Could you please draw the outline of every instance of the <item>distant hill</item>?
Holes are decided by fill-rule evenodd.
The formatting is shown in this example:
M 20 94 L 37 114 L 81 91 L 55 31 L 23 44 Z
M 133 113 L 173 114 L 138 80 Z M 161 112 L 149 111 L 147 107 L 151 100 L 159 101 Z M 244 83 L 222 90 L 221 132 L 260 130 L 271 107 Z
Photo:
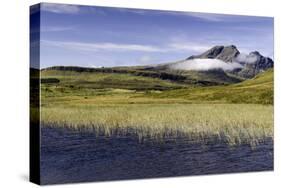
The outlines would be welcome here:
M 230 76 L 222 70 L 198 71 L 173 71 L 173 73 L 169 73 L 155 70 L 145 71 L 147 67 L 112 68 L 97 69 L 76 67 L 54 67 L 42 70 L 41 71 L 41 83 L 44 84 L 52 85 L 54 89 L 65 93 L 71 93 L 75 92 L 79 95 L 84 92 L 94 94 L 97 89 L 125 89 L 133 92 L 137 91 L 143 93 L 146 97 L 159 98 L 168 98 L 183 99 L 192 103 L 200 103 L 204 102 L 217 103 L 242 103 L 265 104 L 273 104 L 273 68 L 269 69 L 257 75 L 253 78 L 233 83 L 236 78 Z M 232 82 L 232 84 L 227 84 L 220 83 L 217 81 L 223 81 L 226 83 Z M 167 79 L 166 75 L 170 75 L 170 79 Z M 177 75 L 179 79 L 175 79 Z M 158 92 L 150 92 L 152 91 L 160 91 Z
M 99 73 L 122 74 L 128 74 L 134 76 L 153 78 L 162 80 L 166 80 L 172 82 L 180 84 L 200 86 L 204 86 L 223 85 L 231 84 L 241 82 L 243 79 L 236 77 L 221 70 L 199 71 L 182 71 L 172 70 L 168 68 L 166 69 L 162 69 L 155 66 L 154 67 L 148 66 L 133 66 L 129 67 L 95 68 L 78 67 L 68 66 L 57 66 L 53 67 L 45 68 L 40 71 L 46 74 L 51 71 L 61 71 L 63 72 L 67 71 L 91 73 Z

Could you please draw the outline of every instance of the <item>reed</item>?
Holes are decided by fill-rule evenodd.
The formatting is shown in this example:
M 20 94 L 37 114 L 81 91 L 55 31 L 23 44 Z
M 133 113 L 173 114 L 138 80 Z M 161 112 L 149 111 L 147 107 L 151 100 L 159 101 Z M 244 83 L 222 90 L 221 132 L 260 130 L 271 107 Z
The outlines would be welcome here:
M 171 137 L 184 136 L 200 142 L 207 138 L 215 138 L 232 145 L 247 143 L 254 145 L 267 139 L 273 139 L 273 105 L 243 104 L 131 104 L 113 105 L 83 105 L 78 108 L 74 106 L 70 107 L 59 106 L 55 107 L 43 107 L 41 113 L 41 119 L 42 125 L 49 125 L 77 129 L 92 130 L 101 132 L 109 136 L 112 134 L 126 134 L 130 131 L 138 135 L 140 139 L 148 137 L 160 140 L 166 137 Z

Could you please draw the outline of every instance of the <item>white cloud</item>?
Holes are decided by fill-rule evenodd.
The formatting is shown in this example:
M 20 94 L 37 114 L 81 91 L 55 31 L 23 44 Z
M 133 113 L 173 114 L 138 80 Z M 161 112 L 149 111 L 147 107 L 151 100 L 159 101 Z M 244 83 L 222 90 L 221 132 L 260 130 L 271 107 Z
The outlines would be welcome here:
M 83 51 L 112 51 L 127 52 L 131 51 L 148 52 L 157 52 L 161 53 L 172 52 L 178 52 L 197 53 L 201 53 L 211 48 L 209 45 L 203 45 L 194 43 L 178 43 L 164 44 L 160 46 L 152 45 L 137 44 L 115 43 L 106 42 L 102 43 L 87 43 L 83 42 L 65 41 L 57 41 L 45 40 L 41 40 L 41 43 L 44 45 L 59 47 L 63 48 L 68 49 Z
M 199 53 L 207 50 L 210 49 L 210 46 L 208 45 L 192 44 L 184 43 L 173 43 L 168 46 L 172 47 L 170 48 L 175 50 L 190 51 L 197 52 Z
M 142 15 L 152 14 L 155 15 L 160 15 L 164 14 L 165 15 L 169 15 L 180 16 L 180 15 L 184 16 L 188 16 L 201 19 L 206 21 L 217 22 L 223 21 L 226 18 L 232 16 L 230 15 L 221 14 L 207 13 L 188 12 L 183 11 L 179 11 L 161 10 L 157 10 L 139 9 L 135 9 L 119 8 L 121 9 L 116 9 L 119 10 L 121 12 L 128 12 L 137 14 Z
M 227 17 L 228 15 L 221 14 L 205 13 L 188 12 L 185 12 L 185 15 L 197 18 L 204 20 L 213 22 L 217 22 L 224 21 Z
M 73 42 L 53 41 L 45 40 L 41 40 L 42 44 L 45 45 L 60 47 L 69 49 L 85 51 L 125 51 L 123 52 L 129 51 L 133 51 L 152 52 L 164 52 L 167 50 L 165 49 L 154 46 L 147 45 L 131 44 L 111 43 L 93 43 Z
M 213 22 L 226 22 L 230 23 L 237 22 L 241 23 L 242 22 L 251 22 L 255 21 L 256 18 L 254 16 L 240 15 L 221 14 L 215 13 L 208 13 L 190 12 L 184 12 L 185 15 L 190 16 L 196 18 L 198 18 L 202 20 Z
M 86 13 L 90 14 L 92 13 L 102 15 L 106 15 L 106 13 L 103 9 L 103 8 L 92 6 L 88 6 L 70 5 L 63 4 L 47 3 L 42 3 L 41 6 L 41 10 L 54 13 L 61 14 L 69 14 Z
M 238 63 L 234 62 L 227 63 L 222 61 L 218 59 L 194 59 L 192 60 L 188 60 L 178 63 L 170 65 L 171 70 L 172 69 L 181 70 L 188 70 L 205 71 L 215 69 L 232 70 L 238 68 L 242 68 L 242 65 Z
M 73 27 L 69 27 L 59 26 L 49 26 L 45 27 L 42 27 L 41 30 L 43 32 L 55 32 L 64 31 L 73 30 Z
M 142 56 L 137 60 L 138 64 L 144 65 L 148 65 L 153 63 L 154 61 L 155 63 L 155 59 L 152 57 L 148 55 L 144 55 Z
M 152 13 L 156 11 L 154 11 L 143 9 L 125 8 L 116 8 L 115 10 L 120 12 L 121 13 L 133 13 L 141 15 L 147 15 L 148 13 Z
M 101 68 L 101 66 L 93 65 L 93 64 L 89 66 L 92 68 Z
M 241 53 L 235 58 L 235 61 L 242 63 L 250 64 L 254 63 L 258 60 L 258 56 L 254 54 L 252 54 L 250 53 L 249 55 Z
M 50 12 L 55 13 L 60 13 L 75 14 L 80 12 L 80 10 L 79 6 L 75 5 L 58 4 L 48 3 L 43 3 L 41 6 L 41 10 Z

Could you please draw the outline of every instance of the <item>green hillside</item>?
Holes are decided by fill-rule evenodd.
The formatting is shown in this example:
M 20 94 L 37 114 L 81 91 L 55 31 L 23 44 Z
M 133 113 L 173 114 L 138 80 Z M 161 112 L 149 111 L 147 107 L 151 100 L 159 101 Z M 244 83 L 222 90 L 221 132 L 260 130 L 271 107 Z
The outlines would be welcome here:
M 163 80 L 159 78 L 148 77 L 144 76 L 138 76 L 126 73 L 116 73 L 94 72 L 83 72 L 71 71 L 49 70 L 41 71 L 41 83 L 47 83 L 47 85 L 49 80 L 49 86 L 53 86 L 52 83 L 56 78 L 58 82 L 56 85 L 56 88 L 64 88 L 65 90 L 102 89 L 108 88 L 115 89 L 115 88 L 122 89 L 127 89 L 140 91 L 147 90 L 163 90 L 184 88 L 188 87 L 182 83 L 179 83 L 168 80 Z
M 213 86 L 199 86 L 190 84 L 180 83 L 169 80 L 164 80 L 160 78 L 155 78 L 143 76 L 137 76 L 126 73 L 114 73 L 92 72 L 63 71 L 59 70 L 47 70 L 41 71 L 42 94 L 48 96 L 87 96 L 89 97 L 99 95 L 112 95 L 112 89 L 121 89 L 130 91 L 130 98 L 137 98 L 141 97 L 153 99 L 180 99 L 185 101 L 183 102 L 194 103 L 245 103 L 268 104 L 273 104 L 273 70 L 269 68 L 269 70 L 256 76 L 256 77 L 236 84 Z
M 59 75 L 57 76 L 65 75 L 70 73 L 78 75 L 85 73 L 85 74 L 96 75 L 100 74 L 105 75 L 117 76 L 118 81 L 118 75 L 134 76 L 137 80 L 136 76 L 146 78 L 148 78 L 148 80 L 155 79 L 171 82 L 179 84 L 189 85 L 204 86 L 224 85 L 236 83 L 243 81 L 241 79 L 227 73 L 222 70 L 196 71 L 192 71 L 172 70 L 168 68 L 162 68 L 150 66 L 141 66 L 123 67 L 101 68 L 96 68 L 74 67 L 68 67 L 59 66 L 55 67 L 52 67 L 42 70 L 42 76 L 55 75 Z
M 254 78 L 239 83 L 226 86 L 201 87 L 194 87 L 186 89 L 179 89 L 170 91 L 166 91 L 159 94 L 150 95 L 157 98 L 181 98 L 189 100 L 193 102 L 203 102 L 205 101 L 214 102 L 237 103 L 246 103 L 269 104 L 273 104 L 273 73 L 274 75 L 273 69 L 270 69 L 265 72 L 261 73 Z

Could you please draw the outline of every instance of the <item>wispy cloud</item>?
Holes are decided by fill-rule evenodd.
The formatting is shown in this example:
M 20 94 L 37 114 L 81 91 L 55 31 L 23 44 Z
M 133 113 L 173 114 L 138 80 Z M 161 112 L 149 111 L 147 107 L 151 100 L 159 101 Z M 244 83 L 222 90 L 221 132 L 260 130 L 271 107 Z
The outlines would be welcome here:
M 238 63 L 243 63 L 250 64 L 255 63 L 258 59 L 259 58 L 256 54 L 252 53 L 248 54 L 241 53 L 236 57 L 235 61 L 240 62 Z
M 136 9 L 118 9 L 119 11 L 124 12 L 128 12 L 137 14 L 142 15 L 150 14 L 159 15 L 164 14 L 164 15 L 183 16 L 187 16 L 195 18 L 198 18 L 206 21 L 217 22 L 223 21 L 228 18 L 232 16 L 230 15 L 219 14 L 209 13 L 202 13 L 192 12 L 176 11 L 172 11 L 154 10 Z
M 106 10 L 105 12 L 104 8 L 92 6 L 71 5 L 64 4 L 46 3 L 42 3 L 41 8 L 42 12 L 43 11 L 60 14 L 76 14 L 87 13 L 91 14 L 92 13 L 102 15 L 106 15 Z
M 110 43 L 91 43 L 75 42 L 71 42 L 57 41 L 41 40 L 42 44 L 53 46 L 55 46 L 69 49 L 85 51 L 121 51 L 125 52 L 132 51 L 153 52 L 165 52 L 166 50 L 161 48 L 149 45 L 132 44 Z
M 67 31 L 72 30 L 75 28 L 71 26 L 44 26 L 46 27 L 42 27 L 41 30 L 43 32 L 54 32 Z
M 137 58 L 137 63 L 141 65 L 148 65 L 152 64 L 156 62 L 158 62 L 158 61 L 155 57 L 148 55 L 145 55 L 141 56 L 138 60 Z
M 200 53 L 205 51 L 209 49 L 215 45 L 211 39 L 206 39 L 206 36 L 203 36 L 199 38 L 196 38 L 189 36 L 185 33 L 184 32 L 180 31 L 168 38 L 167 39 L 168 43 L 169 41 L 169 46 L 175 50 L 187 51 L 195 53 Z
M 68 49 L 83 51 L 110 51 L 129 52 L 133 51 L 146 52 L 158 52 L 162 53 L 169 52 L 182 52 L 186 51 L 191 52 L 198 52 L 196 53 L 202 52 L 210 48 L 210 46 L 206 45 L 193 44 L 173 43 L 165 45 L 157 46 L 150 45 L 136 44 L 113 43 L 95 43 L 75 42 L 71 41 L 71 42 L 62 41 L 42 40 L 41 39 L 41 43 L 44 45 L 59 47 L 63 48 Z
M 188 12 L 184 12 L 184 13 L 186 16 L 190 16 L 192 17 L 201 19 L 206 21 L 217 22 L 224 21 L 227 16 L 228 18 L 228 15 L 219 14 L 203 13 Z
M 200 20 L 211 22 L 219 22 L 236 23 L 240 23 L 245 22 L 243 23 L 252 22 L 256 21 L 256 17 L 252 16 L 235 15 L 225 14 L 208 13 L 190 12 L 182 12 L 182 14 L 195 18 L 202 19 Z M 266 17 L 261 17 L 258 19 L 263 20 L 267 20 L 272 18 Z
M 48 3 L 43 3 L 41 6 L 41 10 L 54 13 L 58 13 L 65 14 L 63 13 L 72 14 L 76 14 L 80 12 L 80 10 L 79 6 L 75 5 L 58 4 Z
M 120 13 L 132 13 L 136 14 L 143 15 L 154 13 L 154 11 L 144 9 L 140 9 L 124 8 L 116 8 L 117 9 L 114 9 Z
M 199 44 L 182 43 L 172 43 L 169 45 L 172 50 L 177 51 L 177 50 L 186 51 L 198 52 L 199 53 L 209 49 L 212 46 Z
M 163 15 L 182 16 L 187 16 L 201 19 L 206 21 L 219 22 L 224 20 L 225 18 L 231 16 L 229 15 L 218 14 L 210 13 L 204 13 L 190 12 L 178 11 L 160 10 L 155 10 L 137 9 L 121 8 L 115 9 L 120 12 L 127 13 L 127 12 L 142 15 L 152 14 L 155 15 Z

